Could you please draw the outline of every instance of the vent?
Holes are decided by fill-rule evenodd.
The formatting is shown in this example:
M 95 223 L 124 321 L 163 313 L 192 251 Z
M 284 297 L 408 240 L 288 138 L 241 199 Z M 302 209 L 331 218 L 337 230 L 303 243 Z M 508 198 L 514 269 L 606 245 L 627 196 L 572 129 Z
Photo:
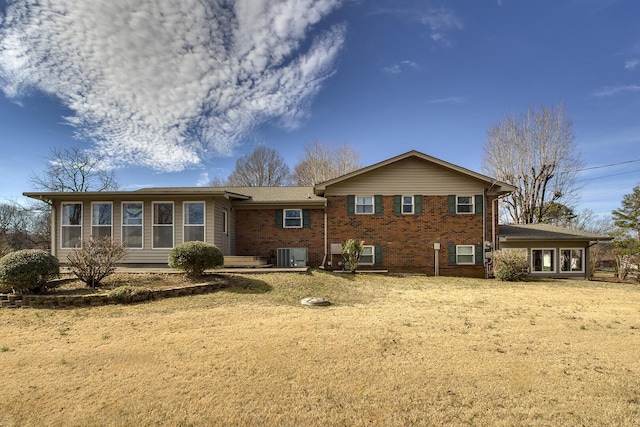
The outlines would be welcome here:
M 277 267 L 307 267 L 307 248 L 277 248 Z

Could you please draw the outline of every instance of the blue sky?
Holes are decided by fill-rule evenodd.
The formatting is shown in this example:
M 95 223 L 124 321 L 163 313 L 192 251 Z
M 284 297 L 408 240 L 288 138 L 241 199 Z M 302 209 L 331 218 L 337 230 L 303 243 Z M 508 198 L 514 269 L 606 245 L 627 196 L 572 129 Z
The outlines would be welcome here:
M 305 0 L 291 1 L 239 0 L 231 7 L 221 8 L 193 0 L 83 2 L 78 0 L 53 0 L 43 7 L 18 0 L 0 4 L 0 139 L 4 154 L 0 158 L 0 199 L 20 200 L 21 192 L 33 190 L 27 177 L 40 171 L 51 147 L 75 146 L 98 150 L 113 160 L 122 189 L 156 186 L 193 186 L 205 184 L 216 176 L 224 178 L 234 169 L 235 160 L 261 144 L 277 149 L 292 168 L 302 155 L 304 145 L 318 140 L 333 146 L 347 141 L 358 151 L 365 166 L 414 149 L 480 173 L 487 128 L 510 112 L 519 114 L 531 106 L 562 104 L 573 121 L 576 144 L 587 169 L 578 176 L 584 185 L 577 208 L 605 214 L 620 206 L 621 198 L 640 183 L 640 2 L 633 0 L 567 0 L 563 1 L 469 0 L 465 1 Z

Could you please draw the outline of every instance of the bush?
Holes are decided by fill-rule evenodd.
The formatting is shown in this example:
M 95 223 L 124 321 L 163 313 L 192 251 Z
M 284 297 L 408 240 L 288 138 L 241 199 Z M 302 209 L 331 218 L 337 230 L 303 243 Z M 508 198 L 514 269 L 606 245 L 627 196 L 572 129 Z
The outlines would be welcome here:
M 494 276 L 503 281 L 515 281 L 522 280 L 526 275 L 528 270 L 527 249 L 506 249 L 493 252 Z
M 341 252 L 345 260 L 345 268 L 354 273 L 356 272 L 362 251 L 363 241 L 359 242 L 354 239 L 348 239 L 342 246 Z
M 109 292 L 108 296 L 111 301 L 118 303 L 128 303 L 135 302 L 144 301 L 152 299 L 152 291 L 148 289 L 143 289 L 127 286 L 121 286 L 116 288 Z
M 56 286 L 50 282 L 50 280 L 58 277 L 60 269 L 58 260 L 50 254 L 44 251 L 36 249 L 29 249 L 9 253 L 0 259 L 0 281 L 9 286 L 14 292 L 27 293 L 41 293 Z
M 208 269 L 223 265 L 224 259 L 222 252 L 214 245 L 198 241 L 193 241 L 180 244 L 173 248 L 170 253 L 168 261 L 169 267 L 180 270 L 184 270 L 187 275 L 196 277 L 202 275 L 206 269 Z
M 68 260 L 70 264 L 72 271 L 78 278 L 89 286 L 94 287 L 99 286 L 102 280 L 115 272 L 117 263 L 125 256 L 126 250 L 120 243 L 112 241 L 110 237 L 101 237 L 82 241 L 81 247 L 74 249 L 68 256 Z

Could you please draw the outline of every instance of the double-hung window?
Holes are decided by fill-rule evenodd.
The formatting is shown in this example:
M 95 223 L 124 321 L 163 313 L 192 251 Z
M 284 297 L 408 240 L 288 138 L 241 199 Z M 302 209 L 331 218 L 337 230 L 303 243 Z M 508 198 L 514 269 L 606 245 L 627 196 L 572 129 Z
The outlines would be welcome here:
M 374 214 L 374 198 L 371 196 L 355 196 L 355 214 Z
M 362 248 L 359 261 L 358 264 L 361 265 L 374 265 L 375 261 L 375 257 L 374 246 L 372 245 L 363 245 Z
M 113 211 L 113 204 L 110 202 L 96 202 L 91 205 L 92 212 L 91 215 L 91 233 L 92 237 L 112 237 Z
M 82 236 L 82 203 L 62 203 L 61 208 L 61 248 L 75 248 L 81 244 Z
M 474 211 L 474 198 L 471 196 L 456 196 L 456 213 L 461 214 L 472 214 Z
M 283 228 L 301 228 L 303 225 L 302 209 L 285 209 L 283 217 Z
M 475 264 L 475 255 L 474 257 L 475 247 L 472 245 L 456 245 L 456 264 Z
M 164 249 L 173 247 L 174 229 L 174 206 L 173 202 L 153 202 L 153 209 L 152 216 L 153 220 L 152 229 L 152 247 L 155 249 Z
M 531 262 L 532 266 L 531 271 L 534 272 L 555 272 L 555 249 L 532 249 L 531 254 Z
M 184 208 L 184 232 L 183 230 L 184 236 L 183 241 L 205 241 L 205 202 L 185 202 L 183 206 Z
M 141 249 L 143 248 L 143 202 L 122 202 L 122 245 L 128 248 Z
M 584 272 L 584 264 L 583 249 L 579 248 L 572 249 L 560 249 L 560 266 L 562 272 Z
M 405 214 L 413 214 L 414 212 L 414 196 L 402 196 L 402 213 Z

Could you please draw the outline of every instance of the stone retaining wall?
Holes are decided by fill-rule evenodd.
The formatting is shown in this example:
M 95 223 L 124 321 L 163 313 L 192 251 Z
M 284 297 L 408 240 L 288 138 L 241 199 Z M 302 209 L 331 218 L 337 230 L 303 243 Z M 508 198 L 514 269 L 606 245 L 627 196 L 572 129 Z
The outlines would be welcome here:
M 0 294 L 0 308 L 17 308 L 21 307 L 40 308 L 59 308 L 78 307 L 97 306 L 109 304 L 118 304 L 123 302 L 106 294 L 78 295 L 32 295 L 10 294 Z M 208 293 L 224 287 L 224 283 L 208 283 L 204 284 L 194 285 L 180 287 L 157 289 L 148 289 L 140 299 L 134 296 L 130 302 L 134 302 Z

